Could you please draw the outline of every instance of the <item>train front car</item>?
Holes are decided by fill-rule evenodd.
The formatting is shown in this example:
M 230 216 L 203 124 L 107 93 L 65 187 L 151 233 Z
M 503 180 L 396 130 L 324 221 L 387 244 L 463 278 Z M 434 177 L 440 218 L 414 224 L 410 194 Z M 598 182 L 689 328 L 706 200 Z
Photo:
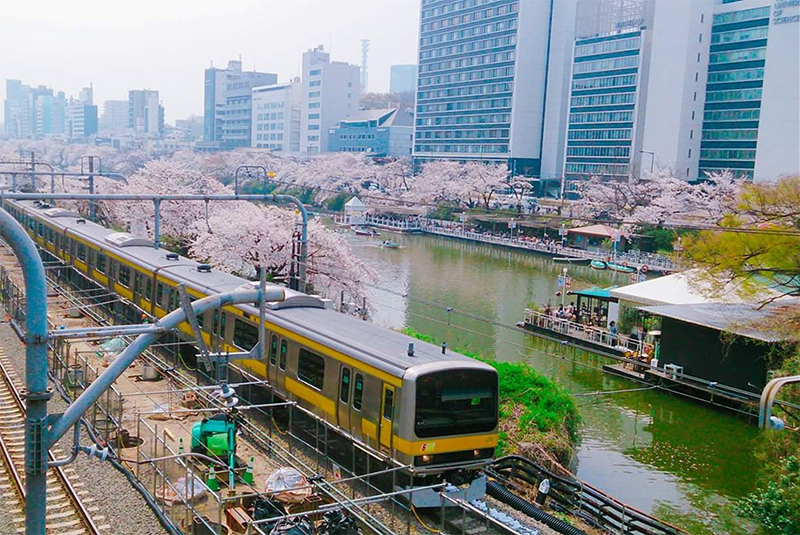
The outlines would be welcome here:
M 404 391 L 407 409 L 401 412 L 402 427 L 410 438 L 397 441 L 396 448 L 399 459 L 413 466 L 413 487 L 424 487 L 444 481 L 460 489 L 447 494 L 452 497 L 465 499 L 469 501 L 480 498 L 485 494 L 486 480 L 481 471 L 493 458 L 498 441 L 498 380 L 496 370 L 481 362 L 465 358 L 461 360 L 422 364 L 408 369 L 404 378 Z M 442 504 L 437 490 L 415 491 L 411 499 L 415 507 L 438 507 Z

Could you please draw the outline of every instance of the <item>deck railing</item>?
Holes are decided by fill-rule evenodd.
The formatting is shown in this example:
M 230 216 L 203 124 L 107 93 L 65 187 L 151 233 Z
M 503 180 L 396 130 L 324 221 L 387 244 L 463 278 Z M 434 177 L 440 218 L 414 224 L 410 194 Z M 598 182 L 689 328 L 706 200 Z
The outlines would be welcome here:
M 607 330 L 599 327 L 586 325 L 565 319 L 552 316 L 530 309 L 525 309 L 524 323 L 559 334 L 586 341 L 615 350 L 623 349 L 642 354 L 642 341 L 621 334 L 613 335 Z

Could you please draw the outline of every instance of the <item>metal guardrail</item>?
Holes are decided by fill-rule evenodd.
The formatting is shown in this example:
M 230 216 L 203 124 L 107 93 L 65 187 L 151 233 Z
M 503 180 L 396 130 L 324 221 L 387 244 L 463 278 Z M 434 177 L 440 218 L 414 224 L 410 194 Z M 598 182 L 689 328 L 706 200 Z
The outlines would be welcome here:
M 615 350 L 621 347 L 641 355 L 644 343 L 641 341 L 622 334 L 612 335 L 608 330 L 597 327 L 585 325 L 561 318 L 553 317 L 537 311 L 525 308 L 524 323 L 564 335 L 580 339 Z
M 579 514 L 587 520 L 612 533 L 623 535 L 683 535 L 687 532 L 628 505 L 610 496 L 593 486 L 572 475 L 566 476 L 558 475 L 529 459 L 518 456 L 508 456 L 497 460 L 492 466 L 491 473 L 502 480 L 519 480 L 535 488 L 544 479 L 550 480 L 550 491 L 548 495 L 561 509 Z

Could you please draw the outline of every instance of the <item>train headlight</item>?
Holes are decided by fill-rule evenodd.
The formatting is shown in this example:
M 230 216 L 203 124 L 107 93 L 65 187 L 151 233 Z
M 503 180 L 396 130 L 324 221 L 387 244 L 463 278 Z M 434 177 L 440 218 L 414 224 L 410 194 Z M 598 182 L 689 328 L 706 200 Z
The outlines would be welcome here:
M 479 449 L 475 449 L 474 451 L 473 449 L 473 454 L 476 458 L 480 456 L 481 451 Z
M 427 454 L 425 454 L 421 456 L 421 461 L 424 463 L 428 463 L 432 461 L 433 457 L 434 456 Z

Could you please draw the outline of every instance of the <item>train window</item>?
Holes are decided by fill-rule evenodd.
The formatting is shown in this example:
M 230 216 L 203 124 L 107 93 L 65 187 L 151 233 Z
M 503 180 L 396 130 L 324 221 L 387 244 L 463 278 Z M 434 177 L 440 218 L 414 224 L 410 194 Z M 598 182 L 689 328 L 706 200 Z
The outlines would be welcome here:
M 83 243 L 78 243 L 77 246 L 77 255 L 78 260 L 85 262 L 86 258 L 86 247 Z
M 257 343 L 259 338 L 258 329 L 256 326 L 237 318 L 234 325 L 234 333 L 233 342 L 238 347 L 248 351 L 254 347 Z
M 131 282 L 131 271 L 129 267 L 120 264 L 119 268 L 118 283 L 126 288 L 130 288 Z M 80 245 L 79 247 L 79 256 L 80 254 Z
M 168 287 L 169 289 L 169 310 L 175 310 L 179 307 L 180 303 L 180 297 L 177 288 Z
M 102 273 L 106 273 L 107 259 L 106 255 L 101 252 L 97 254 L 97 259 L 95 269 Z
M 347 403 L 349 399 L 350 377 L 350 368 L 343 368 L 342 371 L 341 381 L 340 388 L 340 399 L 343 403 Z
M 155 301 L 159 306 L 163 306 L 164 286 L 163 284 L 159 282 L 156 286 L 156 297 Z
M 298 363 L 298 370 L 297 375 L 299 379 L 317 389 L 322 390 L 324 382 L 324 374 L 325 362 L 323 357 L 310 352 L 304 349 L 300 349 Z
M 50 228 L 48 226 L 45 230 L 46 238 L 47 242 L 51 244 L 55 243 L 54 242 L 54 231 Z
M 37 232 L 38 236 L 43 237 L 44 235 L 44 225 L 41 223 L 38 224 Z
M 152 297 L 152 279 L 148 277 L 146 277 L 145 286 L 145 295 L 143 296 L 147 301 L 151 301 Z
M 353 408 L 360 411 L 362 407 L 363 393 L 363 376 L 357 373 L 355 376 L 354 386 L 353 403 Z
M 279 367 L 282 371 L 286 369 L 287 356 L 288 350 L 288 345 L 286 340 L 282 338 L 281 344 Z
M 136 270 L 134 273 L 134 292 L 137 296 L 141 296 L 143 288 L 143 275 Z
M 416 394 L 415 433 L 420 438 L 493 431 L 497 424 L 497 374 L 493 371 L 462 369 L 428 373 L 417 378 Z
M 269 358 L 270 364 L 274 366 L 277 362 L 278 344 L 278 338 L 276 335 L 272 335 L 270 345 Z
M 28 226 L 29 230 L 34 231 L 35 229 L 35 221 L 34 219 L 29 217 L 28 220 Z
M 394 390 L 386 389 L 384 393 L 384 399 L 383 418 L 390 420 L 392 419 L 393 411 L 393 404 Z

